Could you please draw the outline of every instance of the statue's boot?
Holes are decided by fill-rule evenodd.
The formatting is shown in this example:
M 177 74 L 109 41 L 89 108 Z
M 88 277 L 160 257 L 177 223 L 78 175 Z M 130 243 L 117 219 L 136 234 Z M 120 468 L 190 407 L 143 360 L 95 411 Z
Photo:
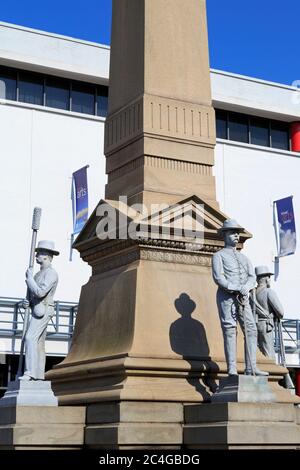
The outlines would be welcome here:
M 224 333 L 224 346 L 227 365 L 228 373 L 228 375 L 237 375 L 236 354 L 236 328 L 230 328 L 225 330 L 224 329 L 223 335 Z
M 245 362 L 246 366 L 245 371 L 245 375 L 267 376 L 269 375 L 269 373 L 264 371 L 262 371 L 257 367 L 256 360 L 257 343 L 257 339 L 255 335 L 249 335 L 247 339 L 248 341 L 248 345 L 249 355 L 247 350 L 246 341 L 245 342 Z

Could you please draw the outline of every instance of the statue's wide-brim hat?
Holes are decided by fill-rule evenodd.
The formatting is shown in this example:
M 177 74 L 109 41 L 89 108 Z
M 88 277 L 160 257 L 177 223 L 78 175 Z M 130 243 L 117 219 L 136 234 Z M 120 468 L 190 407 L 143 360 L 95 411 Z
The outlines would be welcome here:
M 43 251 L 49 252 L 51 254 L 58 257 L 59 253 L 55 248 L 54 242 L 46 240 L 43 240 L 38 242 L 38 245 L 35 250 L 36 252 Z
M 255 269 L 255 273 L 257 277 L 266 276 L 272 276 L 275 274 L 266 266 L 257 266 Z
M 219 230 L 220 233 L 231 230 L 235 230 L 238 232 L 242 232 L 246 230 L 238 224 L 235 219 L 226 219 L 223 224 L 223 225 Z

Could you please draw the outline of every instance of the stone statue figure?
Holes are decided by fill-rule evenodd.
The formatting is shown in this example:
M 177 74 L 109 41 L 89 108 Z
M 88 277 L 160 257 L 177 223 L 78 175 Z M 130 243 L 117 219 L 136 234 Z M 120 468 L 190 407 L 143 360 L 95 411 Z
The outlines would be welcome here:
M 217 302 L 224 341 L 224 346 L 227 365 L 229 375 L 237 375 L 236 352 L 237 324 L 238 321 L 244 334 L 245 354 L 245 375 L 267 375 L 269 374 L 258 369 L 256 363 L 257 337 L 257 329 L 255 321 L 249 301 L 249 294 L 256 284 L 256 279 L 253 267 L 249 259 L 236 248 L 239 241 L 240 233 L 245 230 L 233 219 L 229 219 L 224 222 L 223 226 L 220 230 L 225 242 L 225 247 L 213 255 L 212 263 L 214 280 L 218 286 L 217 297 Z
M 252 295 L 253 307 L 253 311 L 255 314 L 258 333 L 258 346 L 261 352 L 266 356 L 275 359 L 274 338 L 274 329 L 275 327 L 274 322 L 283 318 L 284 311 L 279 299 L 275 291 L 271 289 L 270 284 L 271 276 L 274 275 L 266 266 L 258 266 L 255 270 L 257 278 L 257 286 Z
M 32 267 L 26 271 L 26 282 L 29 292 L 29 300 L 23 300 L 23 308 L 31 307 L 31 317 L 28 329 L 25 336 L 25 373 L 19 380 L 44 380 L 46 355 L 45 354 L 45 342 L 47 326 L 50 318 L 54 313 L 54 296 L 58 282 L 58 276 L 52 265 L 53 256 L 59 255 L 59 252 L 55 250 L 53 241 L 40 241 L 36 249 L 36 261 L 40 266 L 40 270 L 34 277 Z

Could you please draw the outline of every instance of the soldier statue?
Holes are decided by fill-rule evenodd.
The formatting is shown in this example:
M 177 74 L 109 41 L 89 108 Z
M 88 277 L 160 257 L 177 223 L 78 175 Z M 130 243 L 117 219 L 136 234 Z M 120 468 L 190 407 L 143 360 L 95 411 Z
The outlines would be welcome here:
M 26 282 L 29 293 L 28 300 L 23 300 L 23 307 L 27 309 L 29 305 L 31 309 L 31 317 L 28 329 L 25 336 L 25 370 L 24 375 L 18 380 L 44 380 L 46 355 L 45 354 L 45 341 L 48 322 L 54 314 L 54 296 L 58 282 L 58 276 L 52 265 L 53 256 L 59 255 L 59 252 L 55 250 L 53 241 L 40 241 L 36 249 L 36 261 L 40 266 L 40 270 L 34 277 L 32 267 L 26 271 Z
M 237 249 L 240 235 L 244 230 L 234 219 L 227 219 L 224 223 L 220 231 L 224 239 L 225 247 L 213 255 L 212 265 L 213 267 L 213 277 L 215 282 L 218 286 L 217 297 L 217 302 L 224 341 L 224 346 L 227 365 L 229 375 L 237 375 L 236 347 L 237 331 L 237 323 L 238 321 L 244 334 L 245 354 L 245 375 L 267 375 L 269 374 L 258 369 L 256 363 L 257 337 L 257 329 L 254 317 L 249 302 L 249 294 L 256 284 L 256 279 L 253 267 L 249 259 Z
M 270 284 L 271 278 L 274 274 L 265 266 L 258 266 L 255 270 L 257 278 L 257 287 L 253 292 L 252 298 L 253 302 L 253 310 L 255 314 L 257 324 L 258 336 L 258 346 L 261 352 L 266 356 L 275 359 L 274 338 L 275 321 L 280 321 L 284 315 L 284 311 L 279 299 L 275 291 L 271 289 Z

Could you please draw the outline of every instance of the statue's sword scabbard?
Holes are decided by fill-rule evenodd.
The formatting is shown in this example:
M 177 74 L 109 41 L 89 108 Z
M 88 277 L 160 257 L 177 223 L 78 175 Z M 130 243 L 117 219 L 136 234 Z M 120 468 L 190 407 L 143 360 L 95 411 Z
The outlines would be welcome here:
M 37 238 L 37 233 L 39 229 L 40 225 L 41 215 L 41 208 L 36 207 L 33 212 L 32 225 L 32 234 L 30 254 L 29 261 L 29 268 L 33 268 L 34 264 L 35 251 Z M 17 376 L 18 377 L 22 375 L 22 371 L 24 359 L 25 342 L 25 338 L 28 327 L 29 321 L 30 311 L 30 307 L 25 309 L 23 327 L 21 343 L 19 360 Z M 27 290 L 26 299 L 30 301 L 30 293 L 28 288 Z

